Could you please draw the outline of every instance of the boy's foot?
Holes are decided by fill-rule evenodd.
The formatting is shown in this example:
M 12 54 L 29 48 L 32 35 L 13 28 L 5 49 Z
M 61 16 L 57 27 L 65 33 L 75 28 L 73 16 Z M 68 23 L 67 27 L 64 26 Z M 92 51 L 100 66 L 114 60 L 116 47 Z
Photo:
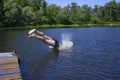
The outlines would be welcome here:
M 36 30 L 37 29 L 33 29 L 28 32 L 29 35 L 33 34 Z
M 33 33 L 29 35 L 28 38 L 35 37 L 36 35 L 37 34 Z

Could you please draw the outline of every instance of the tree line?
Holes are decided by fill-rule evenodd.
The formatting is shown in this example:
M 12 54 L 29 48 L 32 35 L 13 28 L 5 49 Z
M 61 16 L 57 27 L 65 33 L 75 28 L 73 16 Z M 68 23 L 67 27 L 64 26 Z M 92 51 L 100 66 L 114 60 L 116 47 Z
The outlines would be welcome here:
M 91 23 L 92 24 L 104 24 L 106 22 L 120 22 L 120 2 L 116 2 L 115 0 L 112 0 L 104 5 L 105 6 L 95 5 L 94 8 L 91 7 L 86 4 L 85 4 L 81 6 L 77 5 L 77 3 L 73 2 L 70 4 L 69 4 L 62 8 L 61 7 L 54 4 L 47 5 L 49 4 L 44 0 L 0 0 L 0 27 L 22 26 L 33 25 L 33 26 L 40 25 L 49 24 L 47 25 L 60 24 L 65 25 L 78 24 L 78 25 Z

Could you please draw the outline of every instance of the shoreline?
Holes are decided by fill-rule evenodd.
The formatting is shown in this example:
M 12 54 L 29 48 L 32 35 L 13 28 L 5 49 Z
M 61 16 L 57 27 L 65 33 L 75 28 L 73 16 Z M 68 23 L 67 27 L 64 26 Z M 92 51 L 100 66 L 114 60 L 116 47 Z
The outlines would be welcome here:
M 120 24 L 116 24 L 110 23 L 112 24 L 85 24 L 77 25 L 79 24 L 65 25 L 60 24 L 52 25 L 46 25 L 48 24 L 43 25 L 31 26 L 26 26 L 12 27 L 0 27 L 0 30 L 14 30 L 15 28 L 15 30 L 19 29 L 17 30 L 22 29 L 28 29 L 39 28 L 37 29 L 41 28 L 45 29 L 43 28 L 82 28 L 95 27 L 120 27 Z

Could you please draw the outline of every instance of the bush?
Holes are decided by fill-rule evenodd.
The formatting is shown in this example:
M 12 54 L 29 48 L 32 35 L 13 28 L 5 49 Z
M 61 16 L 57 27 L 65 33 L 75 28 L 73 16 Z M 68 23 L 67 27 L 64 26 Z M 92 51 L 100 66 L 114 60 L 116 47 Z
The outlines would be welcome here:
M 0 23 L 0 27 L 3 27 L 4 25 L 1 21 Z

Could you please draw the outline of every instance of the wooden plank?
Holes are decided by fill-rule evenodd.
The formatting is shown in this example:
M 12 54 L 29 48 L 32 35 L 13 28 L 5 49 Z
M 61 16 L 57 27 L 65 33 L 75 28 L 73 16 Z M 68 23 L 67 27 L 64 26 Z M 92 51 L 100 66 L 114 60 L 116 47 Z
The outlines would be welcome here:
M 13 58 L 0 58 L 0 65 L 5 64 L 17 62 L 18 64 L 18 59 L 15 57 L 11 57 Z
M 14 55 L 14 52 L 7 52 L 5 53 L 0 53 L 0 57 L 12 57 L 16 57 L 12 55 Z
M 0 80 L 22 80 L 21 77 L 21 75 L 18 62 L 17 56 L 14 56 L 12 51 L 10 54 L 10 52 L 8 53 L 0 53 Z
M 6 79 L 4 80 L 8 80 L 13 79 L 11 80 L 21 79 L 21 78 L 19 73 L 15 74 L 12 74 L 4 75 Z
M 9 53 L 0 53 L 0 64 L 4 64 L 14 62 L 18 62 L 17 56 L 15 56 Z
M 0 65 L 0 70 L 4 70 L 9 69 L 19 68 L 19 67 L 18 63 L 12 63 L 10 64 Z
M 5 80 L 4 76 L 0 76 L 0 80 Z
M 4 68 L 10 69 L 11 68 L 19 68 L 19 67 L 18 63 L 10 63 L 12 64 L 8 64 L 4 65 Z
M 13 68 L 4 70 L 6 72 L 11 72 L 14 71 L 12 72 L 19 71 L 20 73 L 20 69 L 18 68 Z

